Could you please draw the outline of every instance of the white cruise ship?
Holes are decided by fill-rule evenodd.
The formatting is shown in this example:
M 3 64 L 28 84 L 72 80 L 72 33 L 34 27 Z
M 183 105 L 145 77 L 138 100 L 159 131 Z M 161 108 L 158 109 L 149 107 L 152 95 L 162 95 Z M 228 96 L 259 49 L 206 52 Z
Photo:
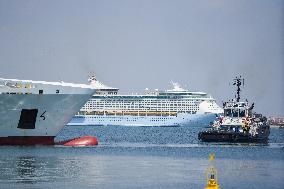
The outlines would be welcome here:
M 97 81 L 95 77 L 90 78 L 91 85 L 100 86 L 96 93 L 81 109 L 68 125 L 100 125 L 104 126 L 108 125 L 133 126 L 163 126 L 196 125 L 208 125 L 216 119 L 216 115 L 222 113 L 223 110 L 217 105 L 214 99 L 203 92 L 193 92 L 183 89 L 179 84 L 172 82 L 174 88 L 171 90 L 150 92 L 146 88 L 146 94 L 140 95 L 118 95 L 118 88 L 108 87 Z
M 22 145 L 45 144 L 54 144 L 54 138 L 60 131 L 72 118 L 95 92 L 95 86 L 86 85 L 84 84 L 78 84 L 59 82 L 31 81 L 33 80 L 6 79 L 0 78 L 0 145 Z

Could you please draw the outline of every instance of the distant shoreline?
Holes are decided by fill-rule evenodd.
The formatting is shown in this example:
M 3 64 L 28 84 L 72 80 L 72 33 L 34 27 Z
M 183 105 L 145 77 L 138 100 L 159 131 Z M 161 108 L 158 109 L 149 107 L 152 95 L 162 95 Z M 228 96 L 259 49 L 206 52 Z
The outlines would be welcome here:
M 284 128 L 284 125 L 270 125 L 271 128 Z

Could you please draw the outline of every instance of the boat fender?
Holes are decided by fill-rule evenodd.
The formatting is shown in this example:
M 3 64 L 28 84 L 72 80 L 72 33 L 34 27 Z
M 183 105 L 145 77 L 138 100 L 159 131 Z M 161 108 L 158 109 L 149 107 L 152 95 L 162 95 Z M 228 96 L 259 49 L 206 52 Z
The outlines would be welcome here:
M 231 136 L 232 140 L 236 142 L 238 140 L 238 136 L 237 135 L 233 135 Z
M 198 138 L 200 141 L 202 133 L 198 133 Z
M 242 120 L 242 128 L 244 131 L 248 131 L 249 129 L 249 119 L 247 118 L 243 119 Z
M 221 116 L 220 115 L 219 121 L 221 125 L 223 123 L 223 119 L 225 119 Z

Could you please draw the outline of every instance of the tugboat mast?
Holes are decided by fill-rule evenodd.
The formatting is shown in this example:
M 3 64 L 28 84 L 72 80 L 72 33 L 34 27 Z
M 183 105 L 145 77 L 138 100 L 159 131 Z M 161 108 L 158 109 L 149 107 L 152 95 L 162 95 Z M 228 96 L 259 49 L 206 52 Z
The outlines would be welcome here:
M 241 76 L 237 77 L 234 79 L 234 81 L 233 85 L 237 85 L 237 102 L 241 101 L 240 100 L 240 90 L 241 92 L 240 86 L 243 85 L 244 87 L 244 79 L 241 78 Z

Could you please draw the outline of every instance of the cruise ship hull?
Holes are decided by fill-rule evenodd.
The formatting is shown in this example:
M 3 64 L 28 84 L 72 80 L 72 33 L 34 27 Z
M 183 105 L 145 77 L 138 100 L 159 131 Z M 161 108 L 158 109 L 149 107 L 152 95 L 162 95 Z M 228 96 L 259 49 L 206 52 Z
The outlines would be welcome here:
M 86 125 L 103 126 L 152 126 L 150 127 L 157 126 L 163 127 L 172 126 L 207 126 L 213 122 L 216 118 L 216 114 L 196 114 L 178 113 L 177 116 L 132 116 L 126 115 L 120 116 L 98 115 L 77 115 L 67 124 L 74 126 Z
M 36 94 L 0 94 L 0 145 L 22 145 L 45 144 L 54 144 L 54 138 L 60 131 L 72 118 L 80 108 L 91 96 L 91 91 L 87 94 L 46 94 L 42 95 Z

